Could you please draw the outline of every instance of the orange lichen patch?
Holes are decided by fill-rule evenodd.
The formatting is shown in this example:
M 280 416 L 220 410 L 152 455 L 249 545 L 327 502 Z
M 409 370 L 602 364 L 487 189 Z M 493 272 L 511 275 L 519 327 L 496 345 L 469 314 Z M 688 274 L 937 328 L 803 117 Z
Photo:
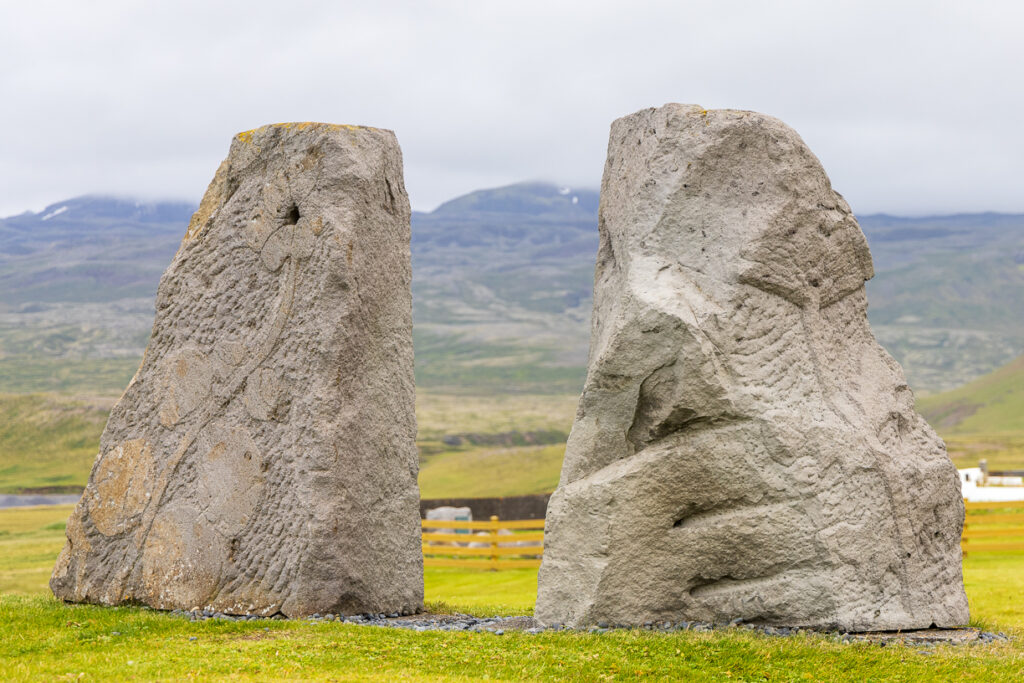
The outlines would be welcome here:
M 212 462 L 218 459 L 226 452 L 227 448 L 226 443 L 221 442 L 214 445 L 210 450 L 207 455 L 207 459 Z
M 147 440 L 139 438 L 127 441 L 105 453 L 100 459 L 93 477 L 93 486 L 86 493 L 90 518 L 98 530 L 105 535 L 109 536 L 125 532 L 143 511 L 148 498 L 147 494 L 153 467 L 151 447 Z

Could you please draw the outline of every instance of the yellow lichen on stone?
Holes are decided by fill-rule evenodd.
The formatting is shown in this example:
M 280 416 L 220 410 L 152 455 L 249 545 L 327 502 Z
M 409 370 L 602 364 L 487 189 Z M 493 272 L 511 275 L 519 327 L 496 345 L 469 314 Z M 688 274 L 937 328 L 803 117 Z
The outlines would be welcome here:
M 283 123 L 273 124 L 269 127 L 279 127 L 291 130 L 305 130 L 311 128 L 323 128 L 327 130 L 337 131 L 342 129 L 353 130 L 351 131 L 362 129 L 362 126 L 346 124 L 336 124 L 317 122 L 287 122 Z
M 271 129 L 293 130 L 300 131 L 312 128 L 319 128 L 330 131 L 338 131 L 342 130 L 355 131 L 366 129 L 367 130 L 376 130 L 370 127 L 348 124 L 337 124 L 318 122 L 308 122 L 282 122 L 270 124 L 246 131 L 238 133 L 235 137 L 242 142 L 248 144 L 253 144 L 253 139 Z
M 185 241 L 195 238 L 206 226 L 215 212 L 226 200 L 227 179 L 230 167 L 229 163 L 226 158 L 220 165 L 215 175 L 202 199 L 198 210 L 193 214 L 184 238 Z
M 127 441 L 108 451 L 100 458 L 93 476 L 91 489 L 85 493 L 90 518 L 97 529 L 103 534 L 109 536 L 124 532 L 145 507 L 153 468 L 151 447 L 146 439 L 140 438 Z

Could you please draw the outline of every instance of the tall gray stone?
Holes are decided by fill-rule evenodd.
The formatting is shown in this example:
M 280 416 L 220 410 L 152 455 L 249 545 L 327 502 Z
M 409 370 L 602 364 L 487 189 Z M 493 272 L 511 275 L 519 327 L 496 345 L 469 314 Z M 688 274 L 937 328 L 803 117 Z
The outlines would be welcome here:
M 155 324 L 142 364 L 110 416 L 85 493 L 67 524 L 67 541 L 50 581 L 55 596 L 69 601 L 108 604 L 139 602 L 163 609 L 200 607 L 231 613 L 306 615 L 317 612 L 389 612 L 421 608 L 423 597 L 411 326 L 410 212 L 398 143 L 390 130 L 300 122 L 267 126 L 235 137 L 158 288 Z
M 959 544 L 964 512 L 958 478 L 942 442 L 914 409 L 914 398 L 897 363 L 877 344 L 868 326 L 864 282 L 874 274 L 867 243 L 848 205 L 832 188 L 819 162 L 793 130 L 764 114 L 671 104 L 618 119 L 612 126 L 601 192 L 600 233 L 588 374 L 567 448 L 560 484 L 549 505 L 536 615 L 541 622 L 586 625 L 599 621 L 634 624 L 650 620 L 743 621 L 856 630 L 962 625 L 968 621 Z

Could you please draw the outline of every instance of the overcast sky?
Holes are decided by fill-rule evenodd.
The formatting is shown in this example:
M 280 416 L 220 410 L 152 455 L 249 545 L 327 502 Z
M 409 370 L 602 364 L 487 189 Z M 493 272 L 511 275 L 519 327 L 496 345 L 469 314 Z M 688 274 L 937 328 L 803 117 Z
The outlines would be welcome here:
M 921 214 L 985 210 L 1024 212 L 1024 2 L 734 2 L 718 0 L 695 2 L 533 2 L 260 2 L 8 2 L 0 8 L 0 215 L 8 215 L 88 192 L 198 201 L 235 133 L 271 122 L 312 120 L 393 128 L 403 148 L 407 186 L 414 208 L 425 210 L 467 191 L 534 178 L 596 188 L 600 180 L 610 121 L 641 108 L 674 102 L 757 110 L 782 118 L 802 135 L 857 213 Z

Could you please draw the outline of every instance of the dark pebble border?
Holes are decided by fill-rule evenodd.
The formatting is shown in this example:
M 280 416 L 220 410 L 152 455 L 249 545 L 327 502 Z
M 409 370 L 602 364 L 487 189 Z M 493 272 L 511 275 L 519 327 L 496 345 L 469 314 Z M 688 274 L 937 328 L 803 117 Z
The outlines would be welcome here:
M 502 636 L 507 630 L 532 634 L 560 631 L 601 634 L 617 630 L 640 630 L 658 632 L 709 632 L 736 629 L 751 631 L 769 636 L 786 637 L 804 634 L 824 635 L 837 642 L 850 643 L 867 642 L 883 646 L 896 642 L 912 645 L 950 644 L 954 645 L 985 644 L 1010 640 L 1007 634 L 983 631 L 975 628 L 945 629 L 929 629 L 901 632 L 848 633 L 745 623 L 739 620 L 724 624 L 682 621 L 646 622 L 641 627 L 599 622 L 594 626 L 583 629 L 570 629 L 558 624 L 546 627 L 539 627 L 532 617 L 520 616 L 500 617 L 477 617 L 465 614 L 416 614 L 412 615 L 373 613 L 354 615 L 315 614 L 300 621 L 311 623 L 337 623 L 405 629 L 413 631 L 484 632 Z M 171 614 L 188 617 L 190 621 L 203 621 L 211 619 L 243 621 L 288 620 L 282 615 L 267 617 L 247 615 L 232 615 L 206 610 L 174 610 Z

